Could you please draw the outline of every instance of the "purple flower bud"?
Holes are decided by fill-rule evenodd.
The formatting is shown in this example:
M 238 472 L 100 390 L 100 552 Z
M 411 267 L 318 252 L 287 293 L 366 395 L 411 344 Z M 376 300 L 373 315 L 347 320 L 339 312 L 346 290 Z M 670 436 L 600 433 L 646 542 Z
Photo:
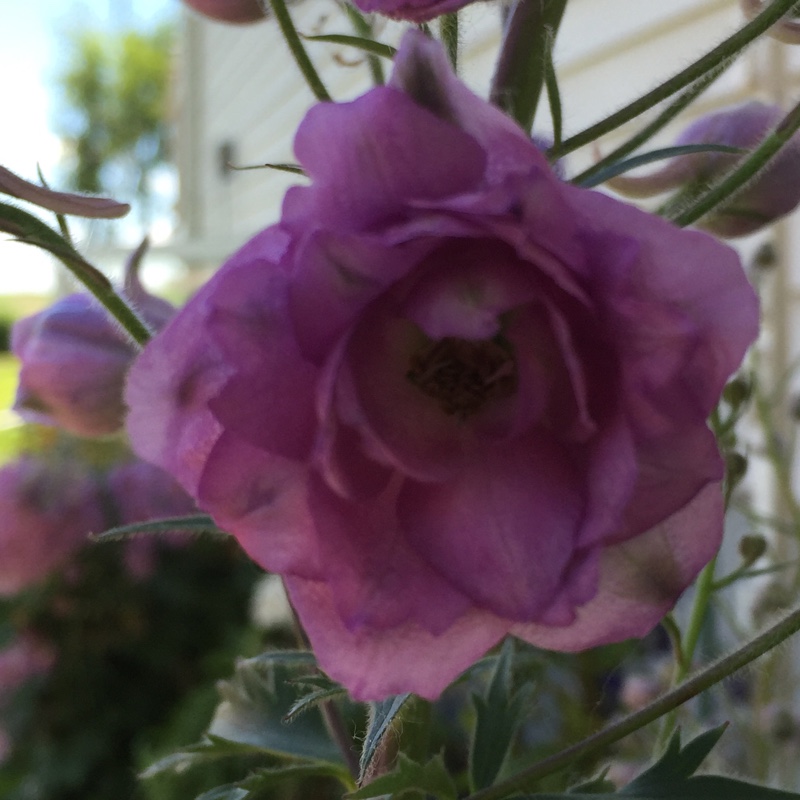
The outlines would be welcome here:
M 122 397 L 125 375 L 136 354 L 134 346 L 113 323 L 104 309 L 89 295 L 75 294 L 63 298 L 43 311 L 18 321 L 12 328 L 11 348 L 22 364 L 14 407 L 27 421 L 57 425 L 74 434 L 85 436 L 100 436 L 114 433 L 123 427 L 125 408 Z M 174 311 L 171 305 L 144 292 L 136 277 L 134 263 L 126 280 L 126 293 L 149 323 L 156 329 L 162 328 Z
M 14 594 L 43 579 L 67 560 L 72 553 L 84 543 L 89 533 L 102 531 L 106 526 L 101 510 L 97 484 L 91 477 L 70 465 L 70 469 L 65 469 L 63 464 L 24 458 L 0 469 L 0 556 L 0 595 Z
M 721 237 L 739 237 L 755 232 L 794 210 L 800 202 L 800 135 L 795 135 L 763 171 L 744 188 L 701 220 L 700 226 Z M 752 101 L 706 115 L 692 123 L 676 140 L 675 145 L 716 144 L 750 150 L 756 147 L 781 120 L 784 114 L 778 106 Z M 649 197 L 670 190 L 713 183 L 731 169 L 743 156 L 729 153 L 709 152 L 680 156 L 670 160 L 661 170 L 642 177 L 620 176 L 607 182 L 611 188 L 629 197 Z
M 184 0 L 185 4 L 203 15 L 214 20 L 229 23 L 248 23 L 258 21 L 266 16 L 263 5 L 257 0 Z

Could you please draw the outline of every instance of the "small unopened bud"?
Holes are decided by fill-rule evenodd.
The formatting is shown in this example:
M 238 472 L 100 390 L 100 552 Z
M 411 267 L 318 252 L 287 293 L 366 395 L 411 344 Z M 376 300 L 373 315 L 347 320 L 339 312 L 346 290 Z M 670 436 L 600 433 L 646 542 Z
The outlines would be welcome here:
M 263 19 L 266 15 L 263 5 L 257 0 L 184 0 L 185 4 L 203 15 L 214 20 L 229 23 L 250 23 Z
M 795 209 L 800 202 L 800 134 L 795 134 L 763 170 L 743 188 L 700 220 L 698 225 L 721 237 L 737 237 L 747 235 L 763 228 Z M 675 145 L 721 145 L 751 152 L 781 121 L 785 115 L 778 106 L 752 101 L 706 115 L 692 123 L 676 140 Z M 608 181 L 608 186 L 624 195 L 634 197 L 648 197 L 672 190 L 695 192 L 713 183 L 733 168 L 746 155 L 721 152 L 702 152 L 673 157 L 661 170 L 642 176 L 618 176 Z
M 767 547 L 767 542 L 764 536 L 760 534 L 748 534 L 741 538 L 738 545 L 738 550 L 744 566 L 750 566 L 765 554 Z
M 738 408 L 749 400 L 752 393 L 752 385 L 749 379 L 743 376 L 737 376 L 725 386 L 723 393 L 723 397 L 726 402 L 734 408 Z
M 772 242 L 763 242 L 757 249 L 753 257 L 752 266 L 757 269 L 765 271 L 772 269 L 777 264 L 778 256 L 775 246 Z
M 748 463 L 747 457 L 738 452 L 734 451 L 726 454 L 726 475 L 728 482 L 731 487 L 736 486 L 746 474 Z

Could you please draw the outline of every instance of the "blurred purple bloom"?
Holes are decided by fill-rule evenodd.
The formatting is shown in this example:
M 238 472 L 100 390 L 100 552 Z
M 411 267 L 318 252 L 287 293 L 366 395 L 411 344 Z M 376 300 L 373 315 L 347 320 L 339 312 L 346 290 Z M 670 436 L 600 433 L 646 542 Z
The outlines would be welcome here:
M 350 104 L 318 104 L 298 129 L 294 149 L 312 184 L 288 190 L 281 222 L 247 243 L 147 347 L 129 374 L 129 431 L 137 453 L 167 469 L 264 568 L 282 575 L 323 668 L 363 700 L 411 690 L 433 698 L 462 670 L 509 632 L 546 649 L 577 650 L 648 633 L 715 552 L 721 539 L 723 463 L 706 420 L 758 329 L 757 301 L 734 252 L 704 233 L 684 230 L 603 195 L 560 182 L 524 131 L 457 81 L 437 43 L 412 30 L 400 46 L 391 85 L 374 89 Z
M 0 468 L 0 595 L 14 594 L 43 579 L 60 566 L 85 542 L 90 532 L 99 533 L 106 527 L 101 508 L 101 501 L 96 482 L 71 464 L 69 469 L 59 462 L 47 463 L 28 457 Z
M 134 460 L 115 467 L 107 476 L 108 496 L 115 515 L 115 525 L 126 525 L 162 518 L 186 515 L 196 512 L 195 504 L 173 478 L 160 469 L 146 462 Z M 158 549 L 162 544 L 181 545 L 187 541 L 183 533 L 166 537 L 141 536 L 126 541 L 125 562 L 130 573 L 136 578 L 143 579 L 152 574 Z
M 419 23 L 431 20 L 441 15 L 454 12 L 467 5 L 475 0 L 353 0 L 354 4 L 361 10 L 368 13 L 378 13 L 396 19 Z
M 125 376 L 136 352 L 134 346 L 110 319 L 106 311 L 88 294 L 74 294 L 63 298 L 45 310 L 16 322 L 12 328 L 11 348 L 22 364 L 14 407 L 27 421 L 56 425 L 79 436 L 100 436 L 113 433 L 123 428 L 125 411 L 122 395 Z M 127 294 L 154 329 L 159 330 L 175 312 L 171 305 L 144 292 L 135 274 L 136 263 L 128 272 L 126 283 Z

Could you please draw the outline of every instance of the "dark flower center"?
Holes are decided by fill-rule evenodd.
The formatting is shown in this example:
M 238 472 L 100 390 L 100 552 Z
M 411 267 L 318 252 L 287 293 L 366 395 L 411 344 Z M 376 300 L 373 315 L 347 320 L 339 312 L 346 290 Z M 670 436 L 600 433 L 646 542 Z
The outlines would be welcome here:
M 513 395 L 517 388 L 517 370 L 513 352 L 509 343 L 499 336 L 494 339 L 474 341 L 451 337 L 447 337 L 429 342 L 412 356 L 406 377 L 425 394 L 437 401 L 444 412 L 465 419 L 479 412 L 489 401 Z

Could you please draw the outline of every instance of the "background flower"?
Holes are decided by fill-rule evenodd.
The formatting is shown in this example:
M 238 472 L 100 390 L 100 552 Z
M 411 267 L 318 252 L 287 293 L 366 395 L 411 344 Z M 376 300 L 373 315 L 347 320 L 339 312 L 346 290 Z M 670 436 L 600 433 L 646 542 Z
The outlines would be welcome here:
M 348 104 L 323 104 L 313 108 L 299 128 L 294 149 L 312 184 L 288 191 L 280 224 L 258 235 L 231 259 L 139 357 L 128 384 L 129 430 L 138 453 L 171 472 L 262 567 L 284 574 L 291 598 L 323 667 L 360 699 L 411 691 L 433 698 L 464 668 L 510 631 L 540 646 L 573 651 L 642 634 L 652 628 L 715 552 L 721 538 L 723 465 L 706 419 L 757 330 L 757 304 L 734 252 L 701 232 L 685 231 L 610 198 L 563 184 L 522 130 L 455 79 L 438 44 L 411 31 L 398 52 L 392 82 Z
M 43 579 L 67 560 L 87 539 L 88 533 L 104 531 L 105 523 L 97 483 L 85 472 L 73 465 L 68 469 L 56 457 L 46 462 L 31 457 L 25 457 L 0 469 L 0 518 L 4 521 L 0 531 L 0 595 L 12 595 Z

